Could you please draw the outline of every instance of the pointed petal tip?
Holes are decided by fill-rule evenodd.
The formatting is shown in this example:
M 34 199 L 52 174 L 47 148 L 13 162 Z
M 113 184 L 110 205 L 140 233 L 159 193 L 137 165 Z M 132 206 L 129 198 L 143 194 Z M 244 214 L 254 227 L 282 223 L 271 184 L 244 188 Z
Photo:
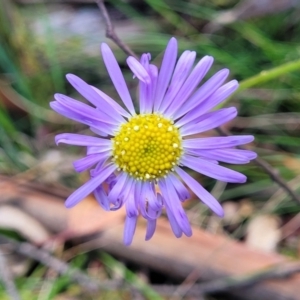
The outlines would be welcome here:
M 193 234 L 191 227 L 190 230 L 183 233 L 188 237 L 191 237 Z
M 234 78 L 231 82 L 234 87 L 236 85 L 239 86 L 239 82 L 235 79 Z
M 214 61 L 214 57 L 209 55 L 204 56 L 202 59 L 209 60 L 210 61 Z
M 58 146 L 60 142 L 61 138 L 61 135 L 63 134 L 58 134 L 60 135 L 56 135 L 54 139 L 55 141 L 56 146 Z
M 172 38 L 168 41 L 173 43 L 175 43 L 173 42 L 177 43 L 177 39 L 174 37 L 170 37 Z
M 149 84 L 151 83 L 151 79 L 148 73 L 141 63 L 135 58 L 131 56 L 129 56 L 126 60 L 128 66 L 134 74 L 134 77 L 136 77 L 143 82 L 147 84 Z
M 249 142 L 255 141 L 253 140 L 255 139 L 254 136 L 249 136 L 252 138 L 249 138 Z
M 108 52 L 112 52 L 111 49 L 107 43 L 101 43 L 100 49 L 102 54 L 103 55 L 104 55 Z
M 66 199 L 65 203 L 64 203 L 66 208 L 69 209 L 74 207 L 77 203 L 74 203 L 70 197 Z
M 56 109 L 54 109 L 56 101 L 51 101 L 49 104 L 50 107 L 54 110 Z
M 130 241 L 124 239 L 123 242 L 124 245 L 126 246 L 130 246 L 132 242 L 132 240 Z
M 214 213 L 218 216 L 222 218 L 223 218 L 225 214 L 224 215 L 224 211 L 222 207 L 220 205 L 220 209 L 219 210 L 215 210 Z
M 225 74 L 223 75 L 227 77 L 229 75 L 230 71 L 228 68 L 225 68 L 219 71 L 219 72 L 223 74 Z
M 78 77 L 77 76 L 71 73 L 69 73 L 64 76 L 66 77 L 68 81 L 72 80 L 74 77 Z
M 253 151 L 252 157 L 251 155 L 250 160 L 256 159 L 258 156 L 258 154 L 254 152 Z

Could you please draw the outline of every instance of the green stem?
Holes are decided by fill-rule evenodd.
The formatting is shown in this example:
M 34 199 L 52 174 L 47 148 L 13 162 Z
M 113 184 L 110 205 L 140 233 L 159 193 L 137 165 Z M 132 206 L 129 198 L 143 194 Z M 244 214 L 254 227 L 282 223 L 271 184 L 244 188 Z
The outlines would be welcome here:
M 274 68 L 269 70 L 263 71 L 257 75 L 254 76 L 241 82 L 240 81 L 240 86 L 238 90 L 239 92 L 250 87 L 269 81 L 280 76 L 294 71 L 300 69 L 300 58 L 299 60 L 293 61 Z

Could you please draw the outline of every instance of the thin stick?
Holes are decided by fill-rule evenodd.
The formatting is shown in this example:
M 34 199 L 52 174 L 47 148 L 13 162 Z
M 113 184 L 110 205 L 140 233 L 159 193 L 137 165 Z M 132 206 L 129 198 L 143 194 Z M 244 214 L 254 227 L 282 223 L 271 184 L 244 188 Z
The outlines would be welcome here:
M 269 175 L 271 179 L 284 189 L 290 196 L 291 198 L 299 203 L 300 203 L 300 196 L 297 195 L 289 186 L 286 182 L 279 174 L 277 170 L 273 168 L 273 167 L 264 160 L 258 157 L 253 160 L 257 165 L 258 165 Z M 216 129 L 219 134 L 225 136 L 229 136 L 232 134 L 231 133 L 223 128 L 220 127 Z M 244 150 L 247 150 L 247 147 L 241 146 L 237 147 Z
M 13 280 L 13 276 L 12 276 L 10 268 L 7 265 L 4 257 L 4 253 L 0 250 L 0 278 L 4 285 L 8 294 L 12 300 L 21 300 L 21 298 L 20 296 Z
M 99 8 L 102 13 L 104 20 L 106 28 L 106 37 L 109 38 L 115 42 L 119 48 L 123 50 L 125 54 L 132 56 L 136 58 L 137 58 L 137 56 L 117 35 L 115 31 L 109 15 L 103 0 L 95 0 L 95 1 Z
M 54 257 L 46 251 L 38 248 L 31 244 L 26 242 L 17 242 L 2 235 L 0 235 L 0 239 L 1 243 L 5 243 L 3 246 L 7 249 L 16 252 L 25 256 L 33 259 L 54 270 L 62 275 L 68 275 L 71 279 L 79 284 L 91 292 L 98 291 L 100 287 L 99 283 L 95 280 L 91 278 L 77 269 L 71 267 L 65 262 Z
M 235 276 L 227 276 L 223 278 L 203 283 L 197 284 L 187 289 L 178 289 L 178 286 L 162 286 L 152 285 L 148 286 L 160 294 L 167 295 L 172 295 L 176 292 L 176 296 L 193 296 L 191 295 L 199 296 L 206 294 L 210 294 L 227 291 L 238 288 L 251 286 L 264 280 L 273 279 L 286 278 L 296 273 L 300 272 L 300 263 L 286 263 L 267 270 L 265 270 L 251 274 Z M 118 289 L 127 290 L 131 288 L 124 282 L 113 280 L 107 280 L 100 282 L 95 280 L 77 269 L 72 268 L 65 262 L 54 257 L 46 251 L 38 248 L 31 244 L 25 242 L 19 243 L 0 234 L 0 241 L 6 248 L 10 250 L 31 258 L 54 270 L 62 275 L 68 275 L 71 279 L 90 291 L 95 292 L 101 290 L 114 290 Z M 2 271 L 5 269 L 2 263 L 0 270 Z M 15 297 L 14 300 L 19 298 Z
M 206 294 L 212 294 L 220 292 L 225 292 L 234 289 L 248 287 L 261 282 L 265 280 L 274 279 L 281 279 L 286 278 L 296 273 L 300 272 L 300 263 L 290 263 L 288 264 L 282 264 L 270 269 L 261 272 L 257 272 L 252 274 L 235 276 L 227 276 L 223 278 L 203 283 L 196 284 L 188 290 L 184 291 L 185 295 L 190 296 L 194 296 Z M 162 294 L 169 295 L 177 291 L 177 287 L 171 286 L 153 286 L 154 289 Z

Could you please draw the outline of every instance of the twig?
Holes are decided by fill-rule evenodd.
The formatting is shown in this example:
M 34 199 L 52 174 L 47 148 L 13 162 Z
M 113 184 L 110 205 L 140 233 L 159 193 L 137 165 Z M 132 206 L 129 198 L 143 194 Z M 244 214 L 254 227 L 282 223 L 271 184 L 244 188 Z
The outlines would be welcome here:
M 297 263 L 284 264 L 286 265 L 281 264 L 276 267 L 263 271 L 247 275 L 241 276 L 228 276 L 217 280 L 213 280 L 205 283 L 196 284 L 188 290 L 184 291 L 185 295 L 190 296 L 194 296 L 208 294 L 212 294 L 220 292 L 225 292 L 234 289 L 248 287 L 265 280 L 276 279 L 281 279 L 286 278 L 296 273 L 300 272 L 300 264 Z M 167 295 L 174 293 L 179 288 L 172 286 L 156 286 L 158 285 L 152 287 L 160 293 Z
M 115 31 L 109 15 L 103 0 L 95 0 L 95 1 L 99 8 L 102 13 L 104 20 L 106 28 L 106 37 L 109 38 L 115 42 L 119 48 L 123 50 L 126 54 L 134 57 L 137 58 L 137 56 L 117 35 Z
M 13 277 L 11 273 L 10 269 L 7 265 L 5 260 L 3 252 L 0 249 L 0 278 L 4 285 L 8 294 L 12 300 L 19 300 L 21 299 L 19 295 L 18 291 L 13 280 Z
M 0 242 L 5 244 L 6 249 L 16 252 L 25 256 L 33 259 L 54 270 L 62 275 L 68 275 L 71 279 L 87 289 L 92 292 L 97 291 L 101 288 L 100 284 L 95 280 L 91 278 L 77 269 L 71 267 L 65 262 L 54 257 L 46 251 L 26 242 L 17 242 L 2 235 L 0 235 Z
M 269 175 L 271 179 L 277 183 L 280 186 L 289 194 L 291 198 L 299 203 L 300 203 L 300 196 L 297 195 L 289 186 L 286 182 L 279 174 L 277 170 L 275 169 L 269 164 L 264 160 L 258 157 L 253 160 L 257 165 L 258 165 Z M 223 128 L 220 127 L 216 129 L 219 134 L 225 136 L 229 136 L 232 134 L 231 133 Z M 246 150 L 248 148 L 243 146 L 239 146 L 238 148 Z
M 149 287 L 161 294 L 166 295 L 172 295 L 176 292 L 176 296 L 200 296 L 206 294 L 210 294 L 227 291 L 243 287 L 248 287 L 265 280 L 272 279 L 286 278 L 300 271 L 300 263 L 290 263 L 288 264 L 282 264 L 270 269 L 255 273 L 241 276 L 227 276 L 223 278 L 203 283 L 197 284 L 187 289 L 179 289 L 178 286 L 160 285 L 150 285 Z M 130 285 L 126 284 L 126 282 L 118 280 L 108 280 L 99 282 L 78 270 L 71 267 L 66 263 L 52 256 L 44 250 L 38 248 L 31 244 L 25 242 L 19 243 L 0 234 L 0 243 L 6 243 L 5 247 L 10 250 L 31 258 L 51 268 L 62 275 L 68 275 L 71 279 L 90 291 L 109 290 L 123 289 L 124 290 L 130 290 Z M 2 264 L 0 270 L 1 271 L 5 270 Z M 14 300 L 19 298 L 15 297 Z

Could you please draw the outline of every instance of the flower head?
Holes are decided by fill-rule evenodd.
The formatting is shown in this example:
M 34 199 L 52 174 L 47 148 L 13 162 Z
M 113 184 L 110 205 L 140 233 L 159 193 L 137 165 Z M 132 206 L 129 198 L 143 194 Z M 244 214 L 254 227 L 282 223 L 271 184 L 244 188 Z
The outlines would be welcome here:
M 198 86 L 209 70 L 213 62 L 213 57 L 205 56 L 193 67 L 196 56 L 195 51 L 184 51 L 177 62 L 177 40 L 171 37 L 165 52 L 160 70 L 150 62 L 151 58 L 150 54 L 142 54 L 140 61 L 131 56 L 127 60 L 128 66 L 139 81 L 139 98 L 137 112 L 133 104 L 132 99 L 119 66 L 108 44 L 101 44 L 103 60 L 112 81 L 126 109 L 121 106 L 107 95 L 98 89 L 89 85 L 75 75 L 67 74 L 67 79 L 76 90 L 90 102 L 92 106 L 80 102 L 61 94 L 56 94 L 51 106 L 55 111 L 70 119 L 86 124 L 98 137 L 67 133 L 56 135 L 56 142 L 86 147 L 87 152 L 85 157 L 74 162 L 75 171 L 80 172 L 90 169 L 91 179 L 70 195 L 66 202 L 67 207 L 71 208 L 92 192 L 99 203 L 105 210 L 116 210 L 125 205 L 126 217 L 124 233 L 124 244 L 129 245 L 132 241 L 139 213 L 147 220 L 146 240 L 150 239 L 155 232 L 156 220 L 165 208 L 171 227 L 176 237 L 183 235 L 191 236 L 192 232 L 190 225 L 181 203 L 191 197 L 188 188 L 219 216 L 223 216 L 223 209 L 216 199 L 181 167 L 187 167 L 212 178 L 226 182 L 243 183 L 247 178 L 242 174 L 219 165 L 218 162 L 241 164 L 247 163 L 257 155 L 253 152 L 234 148 L 236 146 L 251 142 L 254 136 L 206 137 L 191 137 L 217 127 L 233 119 L 238 114 L 234 107 L 210 111 L 238 88 L 238 82 L 234 80 L 224 84 L 229 73 L 227 69 L 222 69 L 200 86 Z M 108 188 L 103 187 L 104 182 Z

